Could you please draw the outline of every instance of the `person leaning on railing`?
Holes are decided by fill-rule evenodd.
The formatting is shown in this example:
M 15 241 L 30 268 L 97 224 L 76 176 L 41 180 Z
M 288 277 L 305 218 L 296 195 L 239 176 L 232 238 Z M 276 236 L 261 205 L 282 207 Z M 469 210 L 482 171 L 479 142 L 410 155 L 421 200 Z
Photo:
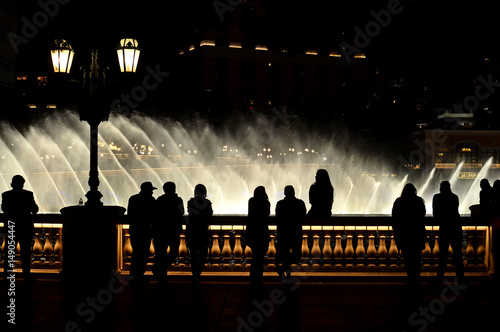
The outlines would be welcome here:
M 39 209 L 34 199 L 33 192 L 23 189 L 25 179 L 20 175 L 15 175 L 12 179 L 11 184 L 12 190 L 2 193 L 2 202 L 1 206 L 2 210 L 5 214 L 4 229 L 4 233 L 14 237 L 14 247 L 19 241 L 21 252 L 21 258 L 23 274 L 23 278 L 27 281 L 33 281 L 35 280 L 30 271 L 31 255 L 31 244 L 34 233 L 34 228 L 32 215 L 37 213 Z M 4 271 L 13 269 L 8 266 L 9 260 L 7 240 L 5 246 L 4 267 Z
M 393 227 L 396 244 L 402 253 L 404 266 L 408 277 L 408 283 L 410 286 L 419 284 L 420 280 L 421 264 L 421 253 L 424 248 L 427 241 L 425 225 L 424 219 L 426 212 L 424 201 L 421 197 L 417 196 L 417 190 L 413 184 L 407 183 L 404 188 L 400 197 L 395 200 L 392 211 L 393 221 Z

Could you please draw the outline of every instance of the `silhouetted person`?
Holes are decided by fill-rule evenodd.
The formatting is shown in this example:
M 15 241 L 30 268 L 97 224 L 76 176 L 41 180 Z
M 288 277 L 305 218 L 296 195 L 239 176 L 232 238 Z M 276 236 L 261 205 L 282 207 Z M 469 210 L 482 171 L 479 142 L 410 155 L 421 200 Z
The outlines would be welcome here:
M 481 187 L 480 196 L 480 206 L 483 212 L 487 214 L 490 214 L 495 207 L 494 204 L 494 193 L 493 189 L 488 180 L 489 179 L 482 179 L 480 182 L 480 189 Z
M 433 208 L 433 214 L 439 225 L 439 259 L 437 276 L 438 282 L 442 282 L 446 268 L 447 262 L 449 244 L 451 243 L 453 254 L 453 261 L 455 266 L 457 278 L 459 282 L 463 282 L 464 274 L 464 270 L 462 256 L 462 228 L 460 223 L 459 204 L 459 199 L 457 195 L 452 193 L 450 184 L 447 180 L 440 183 L 440 193 L 434 195 L 432 204 Z
M 393 221 L 393 227 L 396 244 L 402 253 L 404 265 L 408 278 L 409 285 L 414 285 L 418 284 L 421 270 L 421 253 L 424 248 L 427 240 L 424 219 L 426 211 L 423 199 L 417 195 L 417 190 L 413 184 L 407 183 L 404 188 L 400 197 L 395 200 L 392 211 Z
M 207 194 L 207 189 L 202 183 L 195 186 L 194 196 L 188 201 L 187 206 L 189 216 L 186 228 L 186 237 L 191 256 L 191 264 L 193 279 L 195 283 L 199 283 L 199 278 L 205 265 L 207 259 L 209 242 L 209 234 L 208 229 L 210 224 L 210 220 L 213 214 L 212 205 L 210 200 L 206 198 Z
M 134 281 L 139 281 L 143 280 L 147 265 L 151 240 L 151 225 L 153 221 L 157 216 L 156 209 L 156 201 L 153 195 L 153 190 L 158 189 L 153 186 L 151 182 L 145 182 L 141 184 L 139 193 L 134 195 L 129 198 L 127 212 L 129 217 L 130 225 L 129 230 L 132 248 L 133 248 L 130 274 L 135 277 Z
M 34 199 L 33 192 L 23 189 L 25 179 L 20 175 L 15 175 L 12 179 L 11 184 L 12 190 L 2 193 L 2 202 L 1 207 L 6 219 L 4 222 L 4 233 L 10 235 L 14 234 L 15 246 L 19 242 L 21 253 L 22 270 L 24 279 L 28 281 L 35 281 L 30 272 L 31 254 L 31 245 L 34 234 L 34 228 L 32 215 L 37 213 L 39 209 Z M 5 245 L 4 265 L 5 271 L 13 269 L 8 266 L 9 261 L 8 250 L 10 239 L 6 238 L 4 243 Z
M 250 272 L 251 285 L 258 285 L 262 283 L 264 262 L 266 253 L 267 253 L 269 247 L 270 237 L 268 223 L 269 223 L 270 205 L 267 194 L 264 186 L 257 186 L 254 191 L 254 196 L 249 199 L 248 204 L 248 216 L 247 220 L 245 241 L 252 251 L 252 258 Z
M 315 178 L 315 183 L 310 186 L 309 195 L 309 203 L 311 204 L 311 208 L 308 213 L 308 217 L 319 218 L 330 217 L 332 213 L 332 207 L 334 199 L 334 190 L 330 180 L 328 172 L 324 169 L 318 169 Z
M 304 201 L 295 197 L 295 191 L 292 185 L 287 185 L 284 190 L 285 198 L 279 201 L 276 206 L 276 216 L 278 243 L 277 246 L 277 262 L 282 264 L 276 267 L 278 273 L 282 278 L 286 272 L 286 277 L 290 277 L 291 265 L 300 261 L 301 257 L 302 231 L 302 226 L 306 217 L 306 209 Z
M 180 237 L 182 229 L 184 210 L 183 200 L 176 194 L 176 186 L 174 182 L 166 182 L 163 186 L 164 194 L 157 198 L 156 202 L 158 215 L 154 220 L 152 226 L 154 240 L 153 240 L 155 252 L 153 272 L 158 280 L 164 281 L 167 274 L 167 269 L 175 260 L 179 253 Z M 167 254 L 167 246 L 170 249 Z

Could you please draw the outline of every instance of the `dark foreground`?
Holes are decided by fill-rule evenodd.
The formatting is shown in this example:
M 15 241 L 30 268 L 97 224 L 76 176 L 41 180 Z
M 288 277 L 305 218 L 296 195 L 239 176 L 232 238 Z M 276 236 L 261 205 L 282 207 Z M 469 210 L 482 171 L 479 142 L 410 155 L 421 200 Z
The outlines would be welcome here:
M 68 331 L 262 331 L 459 331 L 473 331 L 498 330 L 500 320 L 499 291 L 489 280 L 472 280 L 467 286 L 451 284 L 437 285 L 426 281 L 418 289 L 408 288 L 401 278 L 386 282 L 368 278 L 356 278 L 352 283 L 347 276 L 343 280 L 297 277 L 292 284 L 283 284 L 277 281 L 275 276 L 267 276 L 262 287 L 252 288 L 241 278 L 225 278 L 218 281 L 207 278 L 198 285 L 193 285 L 188 276 L 174 278 L 167 284 L 160 284 L 151 280 L 138 284 L 130 283 L 125 276 L 121 282 L 111 279 L 107 286 L 82 296 L 79 291 L 84 285 L 64 285 L 54 278 L 40 279 L 31 285 L 18 279 L 15 286 L 15 296 L 8 296 L 9 283 L 2 279 L 2 325 L 0 331 L 16 330 L 41 332 Z M 15 297 L 15 325 L 8 323 L 5 318 L 10 319 L 8 304 Z

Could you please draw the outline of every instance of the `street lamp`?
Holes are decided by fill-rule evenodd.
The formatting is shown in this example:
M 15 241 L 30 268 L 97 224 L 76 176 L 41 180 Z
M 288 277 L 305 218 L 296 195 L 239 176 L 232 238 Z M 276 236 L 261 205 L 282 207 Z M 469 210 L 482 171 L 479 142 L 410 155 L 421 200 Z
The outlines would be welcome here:
M 118 260 L 120 256 L 117 248 L 121 248 L 118 236 L 121 230 L 118 224 L 118 217 L 124 214 L 126 209 L 120 206 L 104 206 L 101 201 L 102 195 L 98 189 L 99 184 L 98 163 L 98 127 L 101 122 L 108 120 L 113 98 L 107 90 L 105 81 L 107 66 L 100 68 L 98 61 L 98 50 L 92 50 L 90 67 L 88 69 L 80 68 L 83 72 L 83 84 L 78 104 L 80 120 L 88 122 L 90 126 L 90 167 L 88 184 L 91 189 L 84 195 L 88 198 L 84 206 L 75 205 L 62 208 L 60 213 L 64 216 L 63 233 L 63 263 L 61 274 L 62 280 L 68 281 L 71 288 L 75 285 L 90 287 L 87 291 L 89 295 L 106 286 L 111 278 L 115 278 L 111 273 L 119 270 Z M 55 46 L 51 51 L 54 69 L 55 73 L 69 73 L 74 55 L 73 48 L 64 40 L 56 40 Z M 136 40 L 128 38 L 121 41 L 119 47 L 121 51 L 120 66 L 122 72 L 136 72 L 139 54 Z M 88 241 L 89 232 L 85 230 L 92 230 L 92 241 L 98 243 L 87 250 L 82 250 L 81 243 Z
M 69 74 L 71 67 L 74 55 L 74 51 L 71 46 L 66 40 L 62 39 L 56 39 L 53 47 L 50 52 L 51 52 L 51 56 L 54 69 L 54 72 L 59 73 L 64 73 Z
M 87 199 L 86 205 L 90 207 L 98 207 L 103 205 L 100 200 L 102 195 L 98 190 L 99 183 L 98 170 L 98 126 L 103 121 L 107 121 L 109 116 L 111 103 L 105 93 L 105 73 L 107 66 L 101 71 L 98 61 L 98 54 L 97 50 L 92 50 L 91 55 L 91 61 L 89 73 L 83 70 L 84 74 L 83 88 L 84 94 L 81 99 L 79 107 L 80 120 L 89 122 L 90 128 L 90 164 L 89 179 L 88 183 L 90 188 L 89 192 L 85 195 Z M 117 49 L 118 56 L 121 72 L 131 72 L 135 73 L 140 53 L 137 41 L 131 38 L 126 38 L 121 40 Z M 58 39 L 51 50 L 51 54 L 54 72 L 59 73 L 69 73 L 74 55 L 74 51 L 68 42 L 63 39 Z
M 129 38 L 124 38 L 126 39 L 121 39 L 119 44 L 117 48 L 117 54 L 120 66 L 121 72 L 130 72 L 135 73 L 136 71 L 138 61 L 140 54 L 140 50 L 138 46 L 137 40 Z

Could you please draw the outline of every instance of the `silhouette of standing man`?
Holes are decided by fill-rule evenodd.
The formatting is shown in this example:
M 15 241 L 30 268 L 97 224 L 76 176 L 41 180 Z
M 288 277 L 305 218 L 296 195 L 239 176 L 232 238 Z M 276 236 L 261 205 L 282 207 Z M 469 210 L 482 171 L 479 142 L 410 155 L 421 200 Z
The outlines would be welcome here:
M 198 284 L 199 282 L 199 277 L 201 274 L 207 260 L 209 235 L 208 229 L 213 212 L 211 201 L 206 198 L 207 194 L 207 189 L 202 183 L 195 186 L 194 196 L 188 201 L 187 205 L 189 217 L 189 222 L 186 227 L 186 237 L 191 255 L 191 264 L 193 279 L 193 283 Z
M 153 190 L 158 189 L 149 182 L 145 182 L 141 184 L 139 193 L 134 195 L 129 198 L 127 213 L 130 219 L 130 226 L 129 230 L 132 248 L 133 248 L 130 274 L 135 277 L 134 281 L 142 281 L 147 267 L 147 263 L 151 241 L 151 226 L 152 222 L 156 216 L 156 201 L 153 195 Z
M 324 169 L 318 169 L 316 173 L 315 179 L 316 179 L 315 183 L 311 185 L 309 192 L 309 203 L 311 204 L 311 208 L 308 213 L 308 217 L 321 218 L 330 217 L 332 213 L 332 207 L 334 199 L 334 190 L 330 180 L 328 172 Z
M 35 281 L 30 271 L 31 255 L 31 244 L 34 234 L 34 227 L 32 218 L 32 214 L 36 214 L 39 209 L 34 199 L 33 192 L 23 189 L 25 179 L 20 175 L 15 175 L 12 179 L 11 184 L 12 190 L 2 193 L 2 202 L 1 206 L 2 210 L 5 214 L 6 220 L 4 224 L 4 233 L 9 234 L 9 225 L 14 227 L 14 234 L 15 244 L 20 243 L 22 269 L 24 279 L 28 281 Z M 8 246 L 5 244 L 4 271 L 11 270 L 8 266 Z
M 163 186 L 164 194 L 156 199 L 157 207 L 158 217 L 154 219 L 152 227 L 153 231 L 155 254 L 153 272 L 158 280 L 163 281 L 167 274 L 167 269 L 175 260 L 179 253 L 180 237 L 182 229 L 184 210 L 183 200 L 176 194 L 176 186 L 174 182 L 166 182 Z M 171 248 L 167 254 L 167 247 Z
M 460 216 L 458 211 L 459 205 L 459 197 L 451 191 L 451 187 L 449 181 L 443 181 L 440 185 L 440 193 L 433 196 L 433 214 L 439 224 L 439 259 L 437 276 L 438 282 L 442 282 L 446 268 L 446 264 L 448 253 L 449 244 L 451 243 L 453 254 L 453 261 L 455 266 L 457 278 L 459 282 L 463 282 L 464 274 L 464 270 L 462 256 L 462 228 L 460 224 Z
M 251 284 L 255 286 L 262 284 L 264 261 L 264 259 L 269 247 L 270 238 L 268 225 L 270 212 L 270 203 L 268 199 L 268 196 L 263 186 L 257 186 L 254 191 L 254 196 L 249 199 L 248 204 L 248 216 L 247 220 L 245 241 L 252 251 L 252 258 L 250 272 L 250 276 Z
M 421 268 L 421 253 L 424 248 L 427 240 L 424 219 L 426 211 L 423 199 L 417 195 L 417 190 L 413 184 L 407 183 L 404 188 L 400 197 L 395 200 L 392 211 L 393 221 L 393 227 L 395 239 L 397 247 L 402 251 L 404 265 L 408 278 L 408 285 L 413 286 L 419 284 Z
M 276 206 L 276 218 L 278 239 L 277 250 L 277 261 L 282 263 L 276 269 L 282 280 L 285 273 L 287 278 L 290 278 L 291 264 L 300 262 L 301 256 L 302 232 L 302 226 L 306 217 L 306 209 L 304 201 L 295 197 L 295 191 L 292 185 L 287 185 L 284 190 L 285 198 L 279 201 Z

